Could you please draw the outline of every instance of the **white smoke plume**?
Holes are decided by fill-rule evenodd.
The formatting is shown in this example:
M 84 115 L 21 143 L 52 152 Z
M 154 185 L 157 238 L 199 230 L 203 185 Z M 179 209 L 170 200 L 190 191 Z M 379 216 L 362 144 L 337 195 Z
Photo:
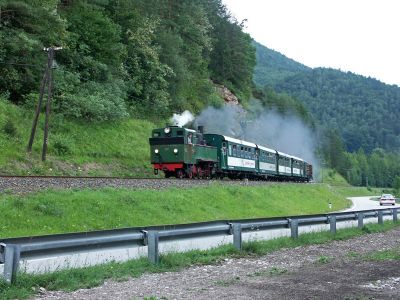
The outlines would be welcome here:
M 314 165 L 314 178 L 317 178 L 318 168 L 319 164 L 315 154 L 315 150 L 317 145 L 315 132 L 311 129 L 298 117 L 293 114 L 287 115 L 283 115 L 273 110 L 267 110 L 258 100 L 252 100 L 247 112 L 241 106 L 233 105 L 226 105 L 219 109 L 210 107 L 202 111 L 199 116 L 195 119 L 194 124 L 196 127 L 200 125 L 204 126 L 206 133 L 215 133 L 229 136 L 251 142 L 295 156 L 303 159 Z
M 187 110 L 180 114 L 173 114 L 173 116 L 170 120 L 170 122 L 174 125 L 182 127 L 191 122 L 194 120 L 194 116 Z

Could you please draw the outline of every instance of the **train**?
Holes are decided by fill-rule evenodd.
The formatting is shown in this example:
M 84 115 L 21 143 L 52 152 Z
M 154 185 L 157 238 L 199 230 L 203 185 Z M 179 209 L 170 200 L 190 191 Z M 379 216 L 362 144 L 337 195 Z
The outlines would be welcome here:
M 154 169 L 154 173 L 164 172 L 166 178 L 173 177 L 177 178 L 202 179 L 221 178 L 261 180 L 309 182 L 313 177 L 313 170 L 311 164 L 300 158 L 261 145 L 220 134 L 204 133 L 204 126 L 199 126 L 197 130 L 176 126 L 167 126 L 162 128 L 153 129 L 149 139 L 151 163 Z

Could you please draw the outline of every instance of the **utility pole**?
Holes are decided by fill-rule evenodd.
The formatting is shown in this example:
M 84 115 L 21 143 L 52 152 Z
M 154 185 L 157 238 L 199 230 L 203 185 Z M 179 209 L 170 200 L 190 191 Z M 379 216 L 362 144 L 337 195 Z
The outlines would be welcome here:
M 42 161 L 45 161 L 46 159 L 48 140 L 48 136 L 49 120 L 51 104 L 52 92 L 53 76 L 52 72 L 55 54 L 55 51 L 63 49 L 60 47 L 50 47 L 42 49 L 47 52 L 48 56 L 47 65 L 41 82 L 39 100 L 36 109 L 30 137 L 28 144 L 27 151 L 29 153 L 31 153 L 40 112 L 42 104 L 46 86 L 47 83 L 47 92 L 46 113 L 44 133 L 44 139 L 42 151 Z

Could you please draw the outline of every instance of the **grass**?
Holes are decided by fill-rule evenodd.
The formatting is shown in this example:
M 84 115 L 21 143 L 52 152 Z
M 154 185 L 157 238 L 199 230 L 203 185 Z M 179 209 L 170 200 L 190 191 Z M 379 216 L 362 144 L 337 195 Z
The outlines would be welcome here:
M 237 276 L 233 278 L 228 280 L 219 280 L 214 283 L 217 285 L 226 287 L 228 286 L 236 284 L 239 280 L 240 282 L 240 278 L 241 277 Z
M 108 188 L 96 190 L 56 190 L 24 195 L 0 194 L 0 209 L 2 213 L 2 221 L 0 225 L 0 231 L 3 238 L 8 237 L 25 236 L 109 229 L 140 226 L 189 223 L 216 220 L 224 220 L 314 214 L 339 210 L 349 206 L 349 201 L 340 195 L 336 194 L 325 185 L 275 184 L 260 186 L 230 186 L 211 182 L 207 187 L 197 187 L 188 189 L 172 188 L 159 190 Z M 330 211 L 328 204 L 329 200 L 333 206 Z
M 350 186 L 347 182 L 345 178 L 336 171 L 336 170 L 328 168 L 321 168 L 319 176 L 321 177 L 317 179 L 319 179 L 321 183 L 323 183 L 331 185 L 346 186 Z
M 118 281 L 125 281 L 132 277 L 138 277 L 145 273 L 152 273 L 176 271 L 194 265 L 201 265 L 218 263 L 227 258 L 236 258 L 240 257 L 264 255 L 285 248 L 291 248 L 313 244 L 321 244 L 333 240 L 343 240 L 369 233 L 382 232 L 392 229 L 400 225 L 399 223 L 385 222 L 383 226 L 376 224 L 369 224 L 365 226 L 368 230 L 362 230 L 353 228 L 338 230 L 334 236 L 328 232 L 310 233 L 301 235 L 295 240 L 287 237 L 266 241 L 244 243 L 242 252 L 234 249 L 232 245 L 226 245 L 206 251 L 195 250 L 183 253 L 172 253 L 160 256 L 160 265 L 154 265 L 148 262 L 146 258 L 129 261 L 124 263 L 112 263 L 79 269 L 65 270 L 47 274 L 37 275 L 19 274 L 14 285 L 8 286 L 4 282 L 0 282 L 0 299 L 24 299 L 30 297 L 39 291 L 40 287 L 50 290 L 56 290 L 73 291 L 82 288 L 89 288 L 100 285 L 106 280 L 110 279 Z M 291 270 L 273 268 L 266 273 L 252 274 L 254 276 L 277 276 L 285 274 Z M 241 279 L 239 278 L 234 278 L 230 281 L 224 281 L 216 282 L 217 285 L 227 286 Z
M 332 261 L 332 257 L 322 255 L 322 256 L 319 257 L 317 261 L 317 263 L 321 264 L 325 264 L 330 262 Z
M 352 186 L 347 183 L 346 179 L 335 170 L 327 168 L 323 168 L 318 176 L 321 182 L 328 185 L 332 187 L 335 192 L 345 197 L 368 196 L 375 196 L 380 195 L 383 193 L 393 193 L 392 189 L 386 188 L 361 187 Z
M 44 123 L 43 114 L 41 114 L 31 155 L 25 154 L 33 118 L 33 109 L 29 110 L 12 104 L 0 98 L 0 174 L 24 175 L 28 174 L 47 175 L 72 175 L 143 176 L 152 176 L 152 169 L 149 163 L 149 151 L 148 138 L 151 134 L 151 130 L 157 126 L 149 121 L 128 119 L 112 122 L 92 123 L 68 120 L 59 115 L 53 114 L 51 118 L 49 140 L 48 157 L 45 163 L 41 163 L 41 149 L 43 141 L 43 131 Z
M 400 260 L 400 248 L 396 248 L 398 249 L 384 250 L 378 251 L 370 253 L 362 257 L 365 260 L 381 261 L 390 260 Z
M 288 274 L 288 269 L 273 267 L 268 270 L 264 270 L 255 272 L 250 274 L 247 274 L 248 277 L 255 277 L 272 276 L 278 276 L 286 274 Z

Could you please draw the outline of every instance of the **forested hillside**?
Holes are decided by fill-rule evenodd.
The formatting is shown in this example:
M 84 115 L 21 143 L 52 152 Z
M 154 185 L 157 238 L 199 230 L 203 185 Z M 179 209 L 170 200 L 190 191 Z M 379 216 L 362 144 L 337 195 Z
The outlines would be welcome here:
M 257 53 L 257 67 L 255 68 L 254 79 L 258 86 L 270 86 L 278 92 L 289 94 L 302 102 L 322 129 L 335 129 L 344 141 L 346 150 L 353 152 L 361 148 L 368 153 L 377 148 L 382 148 L 391 151 L 400 151 L 400 124 L 397 119 L 400 112 L 400 87 L 387 85 L 377 80 L 354 74 L 350 72 L 345 73 L 338 70 L 323 68 L 312 69 L 291 60 L 280 54 L 256 43 Z
M 40 82 L 46 62 L 46 54 L 42 49 L 53 45 L 64 47 L 56 55 L 57 67 L 55 71 L 54 108 L 57 112 L 69 117 L 96 120 L 120 119 L 129 115 L 162 118 L 168 116 L 173 112 L 188 109 L 195 112 L 210 104 L 217 105 L 221 103 L 212 82 L 227 85 L 244 103 L 251 94 L 253 68 L 255 64 L 255 52 L 250 36 L 242 31 L 242 25 L 235 20 L 219 0 L 190 1 L 180 0 L 108 0 L 98 1 L 46 0 L 0 0 L 0 74 L 0 92 L 13 102 L 31 107 L 37 99 Z
M 366 78 L 349 72 L 345 73 L 331 69 L 318 68 L 289 77 L 274 86 L 279 91 L 283 91 L 301 100 L 324 128 L 337 128 L 343 138 L 347 149 L 352 152 L 362 148 L 369 153 L 376 148 L 383 148 L 389 150 L 400 150 L 400 124 L 398 116 L 400 115 L 400 88 L 396 86 L 390 86 L 371 78 Z
M 271 87 L 278 83 L 286 78 L 304 71 L 312 69 L 295 61 L 278 52 L 268 48 L 260 44 L 253 40 L 253 44 L 256 49 L 256 65 L 254 71 L 254 76 L 253 80 L 257 86 L 262 87 L 268 86 Z

